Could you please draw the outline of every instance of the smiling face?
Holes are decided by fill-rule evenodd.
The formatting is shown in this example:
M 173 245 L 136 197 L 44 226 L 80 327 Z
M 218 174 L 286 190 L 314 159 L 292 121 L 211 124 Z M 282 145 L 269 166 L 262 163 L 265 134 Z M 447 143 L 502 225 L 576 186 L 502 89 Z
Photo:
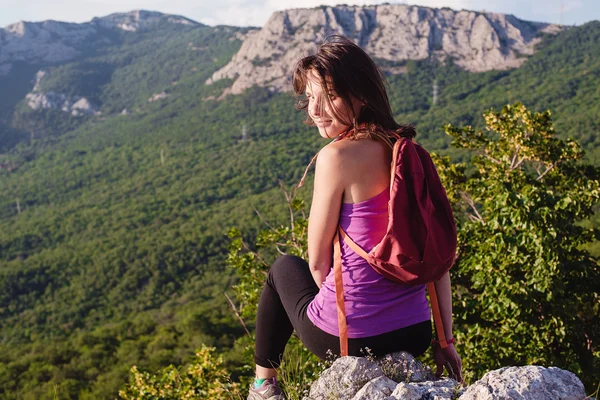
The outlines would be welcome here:
M 351 104 L 347 104 L 335 91 L 332 84 L 328 81 L 329 88 L 323 86 L 316 72 L 310 71 L 307 77 L 305 93 L 308 100 L 307 112 L 309 116 L 317 127 L 322 138 L 334 138 L 349 129 L 353 122 L 355 116 L 358 116 L 362 103 L 355 98 L 351 96 Z

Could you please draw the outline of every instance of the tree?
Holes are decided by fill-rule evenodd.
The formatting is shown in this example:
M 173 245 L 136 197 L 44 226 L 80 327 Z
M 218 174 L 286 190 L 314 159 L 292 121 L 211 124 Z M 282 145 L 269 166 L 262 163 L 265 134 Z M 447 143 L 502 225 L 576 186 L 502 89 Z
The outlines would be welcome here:
M 135 365 L 131 370 L 131 383 L 118 393 L 122 399 L 138 400 L 178 399 L 194 399 L 198 398 L 220 400 L 231 400 L 241 398 L 240 388 L 238 384 L 231 382 L 229 375 L 224 369 L 222 357 L 214 355 L 215 349 L 203 346 L 196 352 L 196 357 L 187 369 L 186 373 L 182 374 L 172 365 L 164 369 L 155 375 L 145 372 L 139 371 Z
M 507 365 L 532 364 L 554 365 L 577 373 L 589 389 L 600 380 L 600 271 L 598 263 L 585 249 L 584 245 L 600 237 L 598 229 L 585 229 L 579 222 L 592 216 L 600 195 L 600 170 L 583 162 L 583 152 L 577 141 L 556 139 L 550 112 L 534 113 L 518 103 L 505 106 L 501 112 L 489 111 L 484 114 L 486 131 L 476 131 L 469 126 L 460 129 L 447 124 L 445 132 L 454 138 L 453 145 L 476 153 L 472 158 L 473 173 L 468 173 L 467 164 L 451 164 L 449 158 L 436 157 L 440 176 L 447 189 L 458 219 L 459 253 L 453 269 L 456 335 L 464 358 L 465 370 L 475 377 L 488 370 Z

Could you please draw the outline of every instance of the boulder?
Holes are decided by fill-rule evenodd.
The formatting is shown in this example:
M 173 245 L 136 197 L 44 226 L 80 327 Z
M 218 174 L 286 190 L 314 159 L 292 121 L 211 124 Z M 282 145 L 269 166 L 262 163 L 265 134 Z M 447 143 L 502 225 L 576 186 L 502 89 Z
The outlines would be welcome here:
M 521 400 L 582 400 L 586 398 L 583 385 L 574 373 L 554 367 L 546 368 L 538 366 L 508 367 L 488 372 L 484 377 L 465 389 L 458 381 L 449 378 L 437 379 L 429 368 L 416 360 L 409 353 L 400 352 L 389 354 L 376 360 L 359 357 L 340 357 L 313 383 L 308 396 L 302 400 L 323 400 L 327 399 L 346 400 Z
M 445 378 L 443 379 L 419 382 L 402 382 L 398 383 L 395 389 L 392 393 L 390 399 L 407 400 L 450 400 L 455 399 L 460 395 L 463 390 L 458 382 L 449 378 Z
M 308 399 L 313 400 L 322 400 L 329 399 L 350 400 L 368 383 L 376 378 L 383 376 L 381 369 L 378 365 L 362 357 L 349 357 L 340 357 L 333 363 L 331 367 L 324 371 L 316 382 L 311 387 Z
M 586 398 L 583 384 L 572 372 L 553 367 L 548 368 L 530 365 L 519 367 L 506 367 L 488 372 L 481 379 L 470 386 L 460 398 L 460 400 L 498 400 L 502 399 L 521 400 L 537 399 L 554 400 L 580 400 Z
M 460 384 L 452 379 L 437 379 L 428 367 L 419 362 L 411 355 L 405 352 L 399 352 L 390 354 L 375 360 L 359 357 L 342 357 L 337 359 L 330 368 L 324 371 L 316 382 L 312 385 L 309 395 L 305 400 L 343 399 L 354 400 L 379 400 L 412 399 L 449 400 L 457 397 L 461 391 Z

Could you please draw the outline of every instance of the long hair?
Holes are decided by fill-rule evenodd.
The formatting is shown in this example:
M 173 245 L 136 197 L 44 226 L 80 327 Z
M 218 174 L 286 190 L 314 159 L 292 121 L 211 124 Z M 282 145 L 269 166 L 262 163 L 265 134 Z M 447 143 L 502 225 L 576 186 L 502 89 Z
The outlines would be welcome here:
M 342 36 L 334 35 L 328 37 L 317 49 L 316 54 L 305 57 L 298 61 L 293 71 L 292 82 L 294 92 L 298 97 L 296 108 L 307 113 L 306 125 L 314 124 L 308 113 L 308 99 L 304 96 L 311 71 L 319 80 L 324 93 L 334 92 L 341 98 L 347 106 L 351 104 L 351 95 L 364 104 L 359 115 L 355 115 L 352 107 L 348 107 L 351 111 L 352 121 L 345 121 L 344 115 L 334 107 L 328 96 L 321 96 L 319 107 L 327 105 L 334 117 L 350 127 L 341 136 L 352 139 L 370 138 L 383 140 L 390 144 L 399 136 L 412 138 L 416 137 L 416 130 L 410 125 L 400 125 L 394 120 L 386 89 L 386 83 L 384 75 L 371 58 L 358 46 L 350 40 Z

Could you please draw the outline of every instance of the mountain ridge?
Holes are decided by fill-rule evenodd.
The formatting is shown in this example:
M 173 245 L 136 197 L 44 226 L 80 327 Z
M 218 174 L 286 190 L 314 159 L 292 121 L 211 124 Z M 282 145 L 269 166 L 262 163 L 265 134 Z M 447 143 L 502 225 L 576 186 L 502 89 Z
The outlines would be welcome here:
M 225 78 L 234 79 L 234 84 L 223 93 L 238 94 L 255 85 L 268 87 L 279 92 L 291 89 L 290 77 L 294 64 L 301 56 L 314 52 L 318 43 L 331 34 L 341 34 L 352 39 L 376 59 L 398 63 L 410 60 L 436 59 L 443 62 L 450 58 L 463 69 L 473 72 L 482 72 L 492 70 L 502 70 L 519 67 L 534 51 L 534 46 L 540 42 L 542 34 L 555 34 L 566 28 L 559 25 L 521 20 L 511 15 L 462 10 L 456 11 L 449 8 L 434 8 L 394 4 L 385 4 L 372 6 L 323 6 L 315 8 L 300 8 L 275 12 L 261 30 L 249 36 L 230 63 L 215 73 L 206 83 L 210 84 Z
M 12 69 L 14 62 L 41 63 L 58 63 L 70 61 L 82 55 L 92 47 L 114 44 L 114 38 L 107 34 L 111 31 L 120 31 L 135 32 L 148 30 L 152 26 L 163 22 L 188 26 L 201 27 L 205 25 L 184 17 L 172 14 L 164 14 L 159 12 L 142 10 L 135 10 L 125 13 L 115 13 L 102 17 L 95 17 L 91 21 L 83 23 L 73 23 L 50 20 L 39 22 L 32 22 L 20 21 L 0 29 L 0 76 L 7 75 Z

